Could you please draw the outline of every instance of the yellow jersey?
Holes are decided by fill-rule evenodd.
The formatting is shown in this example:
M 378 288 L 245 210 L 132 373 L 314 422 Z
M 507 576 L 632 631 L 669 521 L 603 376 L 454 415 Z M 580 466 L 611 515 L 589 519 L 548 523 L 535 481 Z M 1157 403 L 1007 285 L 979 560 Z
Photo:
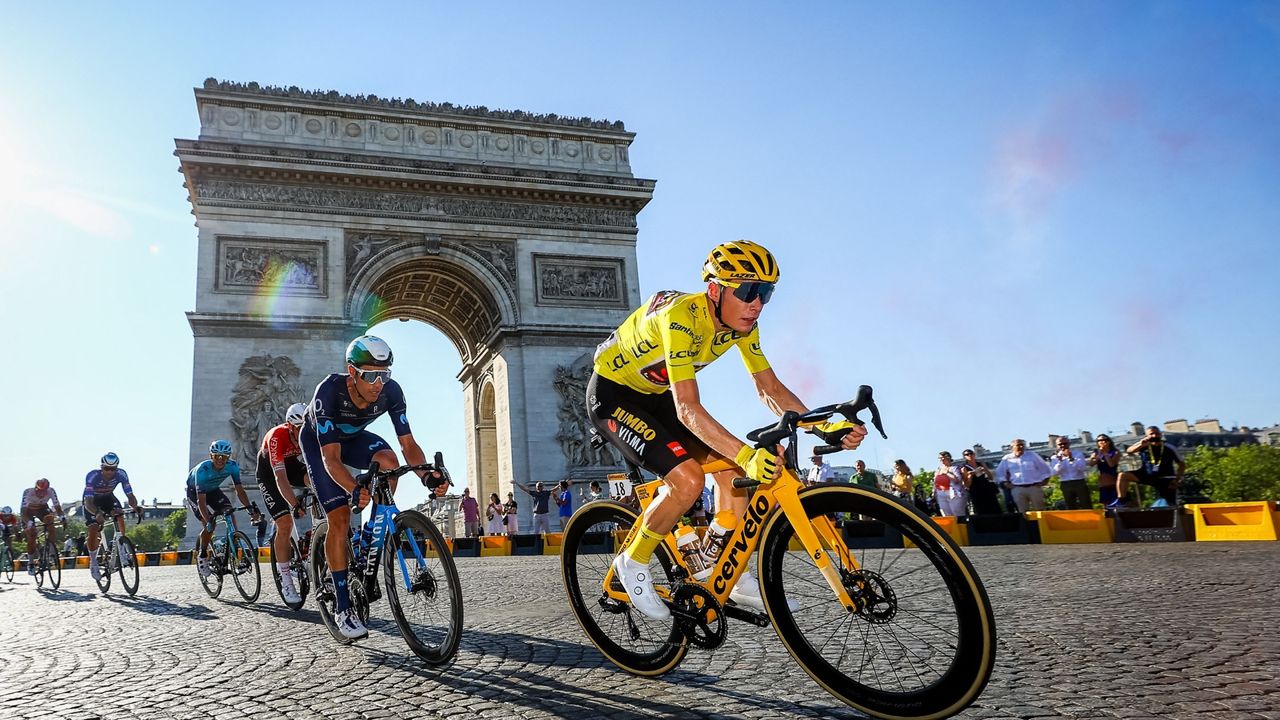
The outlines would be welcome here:
M 594 367 L 600 376 L 643 393 L 656 394 L 666 391 L 676 382 L 694 378 L 696 372 L 722 356 L 731 346 L 737 346 L 749 372 L 753 374 L 771 367 L 760 348 L 758 325 L 745 335 L 731 330 L 717 331 L 705 293 L 684 293 L 676 291 L 662 291 L 651 297 L 647 303 L 636 310 L 596 349 Z

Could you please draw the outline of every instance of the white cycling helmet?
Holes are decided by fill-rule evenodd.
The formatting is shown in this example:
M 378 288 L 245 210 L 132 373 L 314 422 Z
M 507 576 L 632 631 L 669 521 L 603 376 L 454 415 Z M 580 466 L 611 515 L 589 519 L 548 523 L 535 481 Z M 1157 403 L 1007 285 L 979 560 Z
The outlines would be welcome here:
M 286 421 L 291 425 L 296 426 L 300 426 L 304 424 L 305 420 L 306 406 L 302 403 L 294 403 L 287 409 L 285 417 Z
M 102 467 L 117 467 L 119 464 L 119 456 L 113 452 L 107 452 L 101 459 L 100 463 Z
M 346 352 L 346 360 L 348 364 L 355 366 L 390 367 L 393 363 L 393 354 L 388 344 L 378 336 L 365 335 L 355 338 L 348 346 Z

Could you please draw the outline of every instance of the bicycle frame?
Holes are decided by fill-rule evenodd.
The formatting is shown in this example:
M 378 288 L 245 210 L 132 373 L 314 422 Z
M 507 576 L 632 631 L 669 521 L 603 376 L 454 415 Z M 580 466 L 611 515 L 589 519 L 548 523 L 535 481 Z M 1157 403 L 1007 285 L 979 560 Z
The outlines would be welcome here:
M 838 569 L 830 557 L 834 551 L 843 567 L 856 570 L 859 565 L 848 549 L 840 532 L 829 517 L 808 518 L 798 495 L 804 486 L 789 467 L 784 467 L 778 479 L 770 484 L 758 486 L 749 498 L 747 507 L 732 537 L 732 542 L 723 550 L 711 575 L 705 582 L 694 580 L 677 549 L 675 536 L 669 532 L 663 541 L 673 559 L 687 574 L 685 581 L 703 585 L 723 604 L 747 566 L 749 558 L 756 550 L 769 517 L 775 512 L 782 511 L 790 522 L 804 550 L 813 561 L 842 605 L 851 613 L 859 609 L 846 590 Z M 641 514 L 649 506 L 664 483 L 661 479 L 635 487 L 635 493 L 641 504 Z M 626 591 L 617 589 L 613 581 L 614 573 L 611 567 L 604 580 L 604 590 L 611 598 L 629 603 Z M 718 460 L 702 467 L 707 474 L 738 469 L 728 461 Z M 637 522 L 628 534 L 623 546 L 629 544 L 641 525 Z M 659 594 L 667 594 L 660 587 Z
M 364 568 L 361 568 L 361 576 L 368 579 L 375 578 L 380 567 L 381 554 L 393 529 L 396 515 L 400 512 L 391 497 L 387 484 L 383 481 L 375 489 L 370 519 L 367 524 L 371 529 L 370 542 Z M 399 562 L 406 592 L 412 592 L 411 574 L 406 564 L 403 552 L 399 552 L 395 560 Z M 414 556 L 419 562 L 425 561 L 425 556 L 412 533 L 406 533 L 407 538 Z

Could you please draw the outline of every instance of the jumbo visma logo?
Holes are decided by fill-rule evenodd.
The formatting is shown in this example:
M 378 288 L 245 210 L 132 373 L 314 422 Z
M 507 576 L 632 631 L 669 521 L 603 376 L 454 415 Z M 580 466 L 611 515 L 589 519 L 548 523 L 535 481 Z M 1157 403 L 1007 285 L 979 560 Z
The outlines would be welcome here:
M 615 408 L 612 414 L 612 417 L 631 430 L 648 441 L 653 440 L 656 436 L 656 431 L 652 428 L 644 421 L 621 408 Z

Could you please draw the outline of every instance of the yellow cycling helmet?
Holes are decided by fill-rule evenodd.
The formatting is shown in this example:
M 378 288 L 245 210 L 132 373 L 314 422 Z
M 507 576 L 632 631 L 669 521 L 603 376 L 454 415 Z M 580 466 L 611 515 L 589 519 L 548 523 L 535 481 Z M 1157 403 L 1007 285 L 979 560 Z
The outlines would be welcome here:
M 703 281 L 712 281 L 731 283 L 756 282 L 776 283 L 780 275 L 778 265 L 773 255 L 765 248 L 753 242 L 745 240 L 738 240 L 723 243 L 712 249 L 703 267 Z

